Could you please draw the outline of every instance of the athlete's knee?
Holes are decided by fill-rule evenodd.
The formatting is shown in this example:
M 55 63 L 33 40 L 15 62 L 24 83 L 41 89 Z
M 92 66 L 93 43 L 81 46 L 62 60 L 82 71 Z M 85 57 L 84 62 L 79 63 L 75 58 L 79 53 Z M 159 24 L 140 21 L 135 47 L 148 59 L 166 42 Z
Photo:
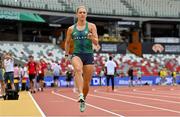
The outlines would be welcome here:
M 82 74 L 82 69 L 80 68 L 76 68 L 75 71 L 75 73 L 80 74 Z

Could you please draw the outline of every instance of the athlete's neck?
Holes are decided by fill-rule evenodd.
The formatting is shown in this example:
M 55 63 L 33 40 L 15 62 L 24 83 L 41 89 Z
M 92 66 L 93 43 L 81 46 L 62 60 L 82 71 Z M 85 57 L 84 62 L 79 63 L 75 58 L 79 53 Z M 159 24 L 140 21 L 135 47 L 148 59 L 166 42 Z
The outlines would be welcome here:
M 82 20 L 84 21 L 78 21 L 77 24 L 79 26 L 84 26 L 86 24 L 86 20 Z

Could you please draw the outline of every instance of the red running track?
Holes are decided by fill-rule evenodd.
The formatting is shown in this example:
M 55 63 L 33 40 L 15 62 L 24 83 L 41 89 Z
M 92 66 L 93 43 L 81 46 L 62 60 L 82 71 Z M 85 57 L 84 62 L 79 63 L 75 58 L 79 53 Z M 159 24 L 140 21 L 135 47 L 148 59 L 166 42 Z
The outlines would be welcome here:
M 79 104 L 77 101 L 78 95 L 72 91 L 72 88 L 60 88 L 54 92 L 52 88 L 45 89 L 45 92 L 39 92 L 33 95 L 36 101 L 46 116 L 109 116 L 132 117 L 138 117 L 142 116 L 149 117 L 159 117 L 157 116 L 166 117 L 180 117 L 180 86 L 143 86 L 141 87 L 117 87 L 115 92 L 107 92 L 105 87 L 91 87 L 89 94 L 86 101 L 87 107 L 86 111 L 82 113 L 79 110 Z

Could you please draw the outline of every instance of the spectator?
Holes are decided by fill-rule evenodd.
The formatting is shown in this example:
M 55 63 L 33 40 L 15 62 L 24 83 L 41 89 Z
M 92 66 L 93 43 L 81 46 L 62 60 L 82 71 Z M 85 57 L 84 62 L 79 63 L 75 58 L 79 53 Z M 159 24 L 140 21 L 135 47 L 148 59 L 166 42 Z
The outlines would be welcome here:
M 67 85 L 65 86 L 70 87 L 70 82 L 72 81 L 73 75 L 72 70 L 69 68 L 68 67 L 66 74 L 66 79 Z
M 133 68 L 131 68 L 133 67 L 129 68 L 128 72 L 129 80 L 129 87 L 134 86 L 133 83 L 134 77 L 133 72 Z
M 105 64 L 106 75 L 107 81 L 107 91 L 109 91 L 109 81 L 111 78 L 112 90 L 113 92 L 114 90 L 114 76 L 116 72 L 116 63 L 112 60 L 112 56 L 110 56 L 109 59 Z
M 31 54 L 29 57 L 29 59 L 28 64 L 27 64 L 29 76 L 30 84 L 30 91 L 31 93 L 35 93 L 35 86 L 34 86 L 36 75 L 37 71 L 36 73 L 37 68 L 37 64 L 34 60 L 34 58 Z
M 46 73 L 47 65 L 43 59 L 40 59 L 40 61 L 37 66 L 38 73 L 37 80 L 38 87 L 38 91 L 41 90 L 39 91 L 43 91 L 44 83 L 44 77 Z
M 136 82 L 137 86 L 139 81 L 139 85 L 142 86 L 142 75 L 143 73 L 140 68 L 139 68 L 137 72 L 137 78 Z
M 58 63 L 54 63 L 53 69 L 54 83 L 54 87 L 57 88 L 59 83 L 59 77 L 61 73 L 61 68 L 59 64 Z
M 5 82 L 5 86 L 7 89 L 8 79 L 10 81 L 11 89 L 15 90 L 14 81 L 14 60 L 11 53 L 7 53 L 5 56 L 4 61 L 5 75 L 4 73 Z
M 14 80 L 15 88 L 18 92 L 19 90 L 19 83 L 20 77 L 19 76 L 20 72 L 19 68 L 17 64 L 15 64 L 14 67 Z
M 173 71 L 171 75 L 172 77 L 172 84 L 173 86 L 176 85 L 176 71 Z
M 102 77 L 103 77 L 105 73 L 104 72 L 104 68 L 102 68 L 101 72 L 100 70 L 99 79 L 100 81 L 99 82 L 100 87 L 102 84 Z

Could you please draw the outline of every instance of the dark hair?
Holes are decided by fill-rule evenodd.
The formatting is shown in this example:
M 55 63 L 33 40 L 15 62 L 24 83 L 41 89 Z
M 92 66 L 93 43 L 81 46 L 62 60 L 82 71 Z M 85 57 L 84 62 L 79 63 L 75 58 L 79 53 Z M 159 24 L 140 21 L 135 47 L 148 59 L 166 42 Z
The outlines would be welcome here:
M 112 56 L 111 57 L 110 55 L 109 60 L 112 60 Z
M 30 58 L 34 58 L 31 54 L 29 57 Z

